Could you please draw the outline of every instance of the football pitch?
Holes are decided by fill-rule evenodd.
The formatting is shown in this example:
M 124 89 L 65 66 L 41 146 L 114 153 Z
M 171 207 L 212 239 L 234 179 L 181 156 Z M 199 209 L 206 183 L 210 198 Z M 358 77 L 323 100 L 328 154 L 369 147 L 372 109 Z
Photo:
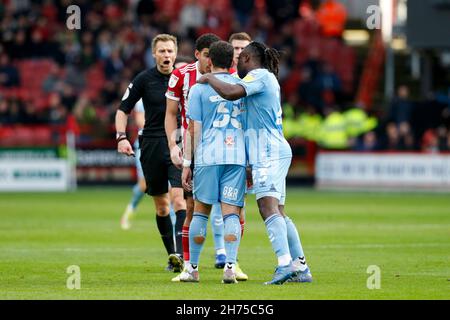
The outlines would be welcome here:
M 206 245 L 200 259 L 200 283 L 173 283 L 169 280 L 175 275 L 164 270 L 167 263 L 167 257 L 157 230 L 152 200 L 148 197 L 141 202 L 131 230 L 122 232 L 119 225 L 120 217 L 131 195 L 130 188 L 82 188 L 72 193 L 0 193 L 0 299 L 249 299 L 256 300 L 277 299 L 286 300 L 309 299 L 450 299 L 450 195 L 425 193 L 360 193 L 316 191 L 311 189 L 288 189 L 286 210 L 299 229 L 307 260 L 315 282 L 308 284 L 287 283 L 281 286 L 263 286 L 263 282 L 271 278 L 276 261 L 262 221 L 257 211 L 254 197 L 248 197 L 246 226 L 239 253 L 240 266 L 249 276 L 249 281 L 233 285 L 221 284 L 222 271 L 214 268 L 214 255 L 212 233 L 209 225 Z M 67 289 L 67 283 L 72 274 L 67 272 L 67 268 L 74 265 L 80 268 L 80 289 Z M 380 272 L 380 288 L 376 288 L 373 271 L 378 267 Z

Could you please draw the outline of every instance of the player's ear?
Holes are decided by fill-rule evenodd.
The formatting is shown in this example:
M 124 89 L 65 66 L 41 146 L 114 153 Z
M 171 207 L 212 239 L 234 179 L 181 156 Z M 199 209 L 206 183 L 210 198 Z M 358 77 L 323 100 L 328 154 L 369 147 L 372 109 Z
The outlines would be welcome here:
M 247 63 L 250 61 L 250 55 L 246 53 L 244 53 L 246 54 L 240 53 L 243 54 L 243 60 L 246 64 Z
M 194 55 L 197 60 L 199 60 L 200 56 L 200 51 L 196 50 L 195 51 Z

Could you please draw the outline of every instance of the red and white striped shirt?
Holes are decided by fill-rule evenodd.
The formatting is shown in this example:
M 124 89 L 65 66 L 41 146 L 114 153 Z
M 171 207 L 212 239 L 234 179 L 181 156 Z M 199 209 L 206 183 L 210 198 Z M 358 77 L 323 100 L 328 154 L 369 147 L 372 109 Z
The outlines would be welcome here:
M 181 115 L 182 121 L 182 125 L 185 130 L 188 128 L 188 119 L 186 118 L 187 110 L 187 102 L 189 91 L 192 86 L 196 84 L 197 79 L 202 76 L 198 69 L 198 62 L 194 62 L 173 71 L 168 84 L 168 88 L 165 95 L 168 99 L 174 100 L 179 102 L 179 108 Z

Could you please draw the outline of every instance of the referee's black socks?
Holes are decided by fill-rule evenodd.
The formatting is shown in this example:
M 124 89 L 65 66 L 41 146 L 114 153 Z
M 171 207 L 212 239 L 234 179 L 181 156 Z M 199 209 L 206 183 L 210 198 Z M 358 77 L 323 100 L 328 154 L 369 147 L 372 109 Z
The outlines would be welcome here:
M 186 215 L 186 210 L 180 210 L 175 213 L 176 215 L 175 231 L 176 245 L 176 253 L 183 257 L 182 236 L 182 230 L 184 222 Z
M 160 234 L 168 255 L 174 253 L 175 251 L 173 237 L 173 227 L 170 215 L 164 216 L 160 216 L 156 215 L 156 220 L 158 228 Z

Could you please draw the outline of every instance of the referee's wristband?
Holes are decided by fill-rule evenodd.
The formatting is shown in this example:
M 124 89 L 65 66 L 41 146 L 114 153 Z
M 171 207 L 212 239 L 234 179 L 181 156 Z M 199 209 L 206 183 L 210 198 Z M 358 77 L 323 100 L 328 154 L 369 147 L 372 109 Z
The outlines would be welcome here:
M 183 167 L 188 168 L 191 166 L 191 160 L 183 159 Z
M 116 140 L 117 142 L 118 143 L 123 140 L 127 140 L 127 137 L 126 136 L 122 136 L 120 137 Z
M 126 140 L 127 136 L 126 138 L 126 132 L 117 132 L 116 135 L 116 141 L 118 142 L 122 140 L 123 140 L 124 137 Z

